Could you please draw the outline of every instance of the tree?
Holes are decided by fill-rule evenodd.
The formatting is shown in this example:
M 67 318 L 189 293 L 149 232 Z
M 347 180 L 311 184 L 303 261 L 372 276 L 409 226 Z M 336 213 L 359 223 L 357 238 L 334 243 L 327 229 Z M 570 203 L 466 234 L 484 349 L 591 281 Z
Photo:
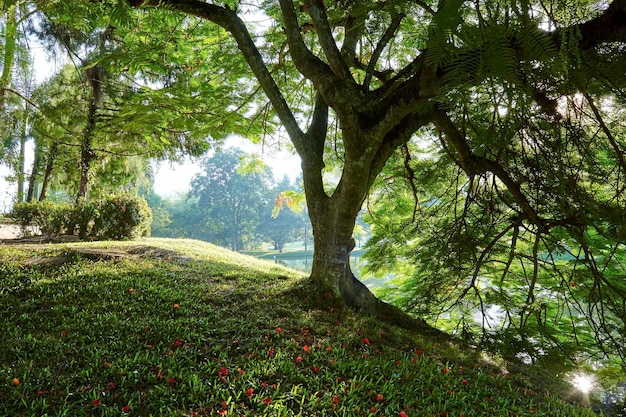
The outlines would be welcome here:
M 437 234 L 443 245 L 450 243 L 453 249 L 435 263 L 455 259 L 454 272 L 470 270 L 471 277 L 478 277 L 476 266 L 497 265 L 500 259 L 487 257 L 492 249 L 517 256 L 519 250 L 530 250 L 526 285 L 531 288 L 521 312 L 527 325 L 531 316 L 546 317 L 536 303 L 543 274 L 539 250 L 544 241 L 565 242 L 590 282 L 586 306 L 592 306 L 588 321 L 600 343 L 622 352 L 624 289 L 619 280 L 620 263 L 600 267 L 597 259 L 619 259 L 622 242 L 624 145 L 617 133 L 624 119 L 616 110 L 623 103 L 626 0 L 614 0 L 608 4 L 584 0 L 573 5 L 563 1 L 445 0 L 338 1 L 325 3 L 321 0 L 262 2 L 256 7 L 231 0 L 214 4 L 196 0 L 129 0 L 125 3 L 105 0 L 98 2 L 57 2 L 68 22 L 72 4 L 100 8 L 95 14 L 105 14 L 129 47 L 124 54 L 112 52 L 110 60 L 150 75 L 152 81 L 185 79 L 189 98 L 170 90 L 160 96 L 157 107 L 125 115 L 135 122 L 143 116 L 156 117 L 163 124 L 192 113 L 194 121 L 211 120 L 200 126 L 203 133 L 245 131 L 245 122 L 233 115 L 248 116 L 254 126 L 271 125 L 275 114 L 302 161 L 304 188 L 314 235 L 313 279 L 319 291 L 342 297 L 353 308 L 383 317 L 404 320 L 402 313 L 379 300 L 351 274 L 349 261 L 356 218 L 372 189 L 391 158 L 399 158 L 408 186 L 404 191 L 421 200 L 419 178 L 429 173 L 448 182 L 424 183 L 428 199 L 419 205 L 461 212 L 461 216 L 423 223 L 443 228 L 454 241 Z M 433 146 L 435 165 L 419 164 L 414 152 L 425 143 Z M 257 28 L 242 19 L 253 11 L 260 11 L 270 23 Z M 256 97 L 257 85 L 264 90 L 274 113 Z M 211 67 L 197 69 L 197 60 L 209 53 Z M 442 204 L 435 190 L 455 189 Z M 254 77 L 252 84 L 243 72 L 242 59 Z M 212 111 L 194 112 L 194 107 L 208 103 Z M 469 279 L 469 291 L 473 291 L 478 281 Z M 412 209 L 409 216 L 416 219 L 418 210 Z M 141 10 L 135 14 L 125 4 Z M 513 272 L 505 261 L 504 272 Z M 150 99 L 136 103 L 149 106 Z M 171 52 L 181 46 L 183 54 Z
M 34 165 L 29 192 L 30 199 L 36 198 L 34 190 L 43 184 L 40 200 L 45 198 L 48 184 L 60 185 L 79 199 L 84 198 L 91 187 L 97 192 L 103 189 L 124 186 L 146 175 L 148 158 L 177 159 L 184 155 L 200 155 L 208 149 L 207 133 L 209 124 L 213 140 L 220 140 L 237 128 L 237 121 L 243 118 L 234 112 L 218 117 L 217 126 L 214 120 L 207 122 L 206 114 L 217 114 L 233 101 L 227 93 L 222 95 L 223 101 L 199 103 L 196 98 L 200 91 L 227 89 L 214 82 L 203 84 L 194 79 L 190 62 L 200 66 L 200 57 L 191 60 L 187 48 L 169 48 L 169 54 L 156 54 L 165 60 L 154 62 L 155 55 L 147 52 L 139 62 L 136 53 L 129 58 L 125 48 L 137 41 L 152 51 L 159 50 L 163 42 L 175 40 L 165 33 L 162 37 L 151 36 L 149 43 L 141 31 L 124 24 L 115 29 L 104 13 L 105 6 L 101 4 L 83 4 L 79 2 L 10 2 L 5 3 L 9 23 L 15 20 L 17 10 L 25 10 L 24 25 L 15 28 L 13 38 L 20 39 L 27 34 L 38 37 L 48 52 L 64 51 L 72 65 L 56 76 L 40 91 L 38 107 Z M 176 26 L 182 19 L 169 14 L 163 19 Z M 11 82 L 11 72 L 5 64 L 1 80 Z M 69 89 L 64 97 L 53 90 L 62 84 Z M 148 26 L 158 26 L 161 15 L 151 20 Z M 62 163 L 69 169 L 62 173 L 54 168 Z M 12 65 L 12 57 L 7 49 L 4 59 Z M 189 34 L 178 34 L 181 38 L 192 43 Z M 246 89 L 229 88 L 234 95 Z M 176 112 L 172 111 L 173 96 L 176 96 Z M 201 30 L 196 26 L 188 29 L 189 33 Z M 148 102 L 153 112 L 144 111 Z M 183 65 L 172 65 L 176 60 L 183 61 Z M 78 148 L 80 157 L 72 162 Z M 60 103 L 65 99 L 65 115 Z M 228 76 L 237 77 L 237 71 L 232 71 Z M 203 40 L 207 40 L 208 34 L 202 31 Z M 247 132 L 254 136 L 255 130 L 251 129 Z M 2 86 L 2 94 L 9 91 Z
M 307 246 L 305 231 L 308 225 L 301 206 L 296 207 L 290 205 L 288 210 L 282 210 L 287 193 L 293 193 L 291 190 L 295 188 L 286 177 L 284 180 L 271 190 L 269 201 L 275 201 L 274 205 L 268 205 L 257 229 L 258 233 L 273 244 L 274 249 L 282 253 L 285 244 L 301 239 L 304 241 L 305 247 Z
M 32 61 L 27 45 L 25 34 L 20 28 L 25 26 L 30 14 L 27 5 L 11 0 L 6 0 L 1 3 L 0 29 L 1 37 L 0 43 L 3 47 L 1 63 L 2 70 L 0 76 L 0 111 L 2 115 L 0 122 L 1 148 L 3 155 L 3 162 L 10 166 L 14 171 L 17 184 L 17 201 L 24 201 L 25 169 L 25 150 L 28 133 L 29 120 L 33 111 L 30 97 L 34 88 Z
M 261 222 L 257 230 L 258 233 L 273 244 L 274 249 L 282 253 L 286 244 L 297 240 L 301 233 L 304 226 L 304 219 L 299 215 L 289 210 L 283 210 L 275 217 L 270 216 L 271 208 L 267 209 Z
M 33 114 L 31 135 L 35 141 L 35 159 L 31 176 L 30 199 L 36 198 L 33 188 L 36 180 L 41 182 L 39 200 L 45 199 L 50 184 L 57 189 L 81 198 L 86 198 L 88 187 L 97 193 L 104 194 L 125 188 L 136 188 L 142 184 L 146 184 L 147 163 L 148 157 L 158 153 L 145 146 L 138 146 L 137 138 L 120 129 L 115 135 L 108 131 L 107 119 L 111 114 L 101 109 L 96 113 L 92 98 L 94 92 L 92 84 L 82 78 L 80 69 L 68 64 L 56 75 L 38 87 L 32 98 L 37 104 L 37 111 Z M 110 92 L 99 91 L 97 101 L 106 105 L 109 111 L 115 107 L 115 101 Z M 61 164 L 63 169 L 54 169 Z M 100 120 L 96 123 L 96 114 Z
M 205 215 L 197 209 L 198 197 L 188 198 L 187 194 L 180 193 L 173 197 L 163 199 L 152 192 L 146 197 L 149 205 L 153 212 L 153 221 L 151 233 L 152 236 L 172 238 L 182 238 L 201 239 L 206 238 L 201 226 Z
M 523 99 L 524 107 L 546 121 L 542 128 L 566 127 L 568 118 L 562 116 L 562 107 L 573 94 L 585 91 L 597 98 L 623 87 L 623 75 L 614 69 L 623 63 L 621 48 L 626 39 L 626 30 L 622 20 L 626 10 L 626 0 L 616 0 L 602 9 L 589 2 L 579 2 L 575 7 L 561 2 L 445 1 L 402 1 L 376 2 L 344 1 L 325 4 L 320 0 L 307 0 L 300 4 L 289 0 L 262 4 L 263 12 L 273 19 L 264 39 L 263 49 L 282 44 L 277 63 L 261 53 L 240 15 L 249 11 L 232 1 L 222 5 L 190 0 L 129 0 L 131 7 L 159 7 L 209 20 L 222 27 L 236 40 L 237 46 L 269 100 L 302 161 L 303 176 L 315 241 L 312 277 L 321 290 L 342 296 L 352 307 L 374 314 L 395 314 L 352 276 L 348 257 L 354 245 L 352 236 L 355 220 L 370 189 L 389 158 L 422 128 L 433 128 L 450 156 L 449 163 L 458 165 L 468 176 L 491 175 L 501 182 L 503 195 L 523 223 L 543 231 L 555 224 L 573 224 L 574 218 L 543 210 L 524 186 L 525 180 L 508 162 L 500 159 L 497 149 L 471 139 L 465 117 L 454 101 L 463 96 L 466 102 L 482 89 L 494 87 L 501 102 L 510 90 Z M 312 99 L 307 127 L 302 127 L 295 111 L 309 111 L 287 101 L 289 87 L 272 71 L 296 69 Z M 341 159 L 341 177 L 333 190 L 324 188 L 325 147 L 330 143 Z M 533 170 L 542 169 L 530 158 L 518 161 Z M 329 123 L 333 119 L 337 121 L 337 135 L 329 135 Z M 614 157 L 621 155 L 621 149 L 608 148 Z M 502 141 L 510 147 L 521 147 L 520 143 Z
M 268 193 L 269 175 L 262 169 L 255 172 L 244 172 L 245 165 L 244 153 L 236 149 L 227 149 L 203 160 L 200 164 L 204 171 L 192 178 L 190 196 L 199 198 L 196 210 L 204 214 L 201 227 L 206 234 L 205 240 L 230 248 L 235 251 L 242 250 L 245 243 L 253 240 L 255 231 L 260 221 L 262 214 L 269 203 L 266 197 Z

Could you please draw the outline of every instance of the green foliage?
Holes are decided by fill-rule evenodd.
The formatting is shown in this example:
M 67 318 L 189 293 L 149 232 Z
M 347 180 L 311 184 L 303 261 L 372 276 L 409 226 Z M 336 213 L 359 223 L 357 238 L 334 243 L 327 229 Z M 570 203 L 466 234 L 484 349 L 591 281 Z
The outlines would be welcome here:
M 190 12 L 188 2 L 129 2 L 134 5 L 158 6 L 148 10 L 134 10 L 124 1 L 83 2 L 71 1 L 39 4 L 51 19 L 43 24 L 62 29 L 60 39 L 73 50 L 100 51 L 87 58 L 109 70 L 115 80 L 99 115 L 100 162 L 109 166 L 103 148 L 115 144 L 121 131 L 138 147 L 131 151 L 159 157 L 202 153 L 209 140 L 220 141 L 233 132 L 259 141 L 275 127 L 274 115 L 258 91 L 261 83 L 303 158 L 307 184 L 313 186 L 318 209 L 310 214 L 354 223 L 360 205 L 394 149 L 405 143 L 418 127 L 421 138 L 410 146 L 434 145 L 412 160 L 413 149 L 395 158 L 373 190 L 370 216 L 376 232 L 370 244 L 372 272 L 396 274 L 395 286 L 386 289 L 387 298 L 474 341 L 534 360 L 560 364 L 584 358 L 626 357 L 624 265 L 624 177 L 626 170 L 623 154 L 624 61 L 623 42 L 617 2 L 568 1 L 345 1 L 308 4 L 281 2 L 282 9 L 295 13 L 284 17 L 275 1 L 255 3 L 268 22 L 259 26 L 247 21 L 250 33 L 224 18 L 234 12 L 249 13 L 255 6 L 230 2 L 206 4 L 205 20 L 171 12 Z M 207 162 L 206 172 L 197 178 L 192 195 L 198 203 L 198 231 L 237 250 L 250 242 L 253 218 L 263 211 L 257 203 L 268 197 L 255 177 L 257 165 L 242 164 L 237 172 L 227 160 Z M 85 108 L 85 95 L 75 86 L 47 119 L 73 118 L 62 130 L 45 123 L 52 140 L 41 144 L 42 153 L 56 144 L 76 148 L 71 139 L 84 131 L 84 116 L 65 108 Z M 335 276 L 315 277 L 337 287 L 348 268 L 336 268 Z M 611 23 L 569 27 L 603 13 Z M 330 123 L 324 123 L 325 106 L 310 114 L 315 96 L 330 107 Z M 333 172 L 333 186 L 323 185 L 321 174 Z M 59 174 L 56 182 L 70 188 L 72 179 Z M 333 230 L 315 236 L 330 236 L 328 245 L 335 245 Z M 245 181 L 233 173 L 251 172 Z M 247 43 L 249 34 L 259 49 Z
M 74 213 L 72 207 L 64 203 L 55 203 L 48 201 L 33 203 L 24 202 L 14 204 L 12 211 L 9 216 L 19 225 L 24 235 L 35 233 L 39 233 L 47 237 L 69 233 L 73 233 L 73 226 L 70 226 L 72 217 Z
M 285 190 L 280 193 L 277 197 L 274 207 L 272 210 L 272 217 L 275 218 L 279 215 L 284 207 L 285 206 L 294 213 L 302 213 L 306 205 L 305 193 L 303 191 L 293 190 Z
M 272 209 L 271 219 L 267 214 L 264 216 L 265 220 L 261 222 L 257 228 L 257 232 L 264 238 L 272 242 L 275 250 L 282 252 L 285 244 L 298 240 L 298 238 L 304 238 L 304 230 L 308 225 L 308 220 L 302 215 L 290 210 L 283 210 L 275 216 Z
M 604 165 L 590 162 L 588 180 L 577 182 L 582 172 L 571 172 L 569 167 L 583 164 L 561 159 L 540 145 L 531 155 L 520 156 L 515 145 L 523 128 L 491 130 L 487 118 L 481 120 L 479 100 L 473 110 L 472 145 L 487 155 L 498 155 L 503 165 L 505 159 L 532 158 L 536 169 L 509 166 L 515 178 L 525 178 L 523 185 L 536 203 L 541 217 L 556 224 L 543 231 L 529 225 L 501 179 L 490 173 L 469 177 L 459 169 L 450 167 L 447 152 L 434 145 L 426 150 L 412 145 L 410 161 L 398 153 L 384 173 L 387 180 L 376 187 L 368 219 L 374 228 L 366 256 L 370 273 L 381 276 L 394 273 L 395 279 L 378 294 L 474 343 L 493 348 L 508 357 L 520 357 L 562 371 L 584 359 L 596 363 L 619 361 L 624 355 L 624 306 L 623 263 L 626 258 L 618 211 L 608 199 L 615 198 L 607 189 L 620 181 Z M 562 157 L 588 160 L 595 157 L 596 153 L 576 154 L 568 136 L 561 143 L 570 150 Z M 514 116 L 494 123 L 519 125 Z M 580 131 L 576 141 L 585 140 Z M 564 219 L 579 219 L 570 224 Z
M 180 195 L 176 197 L 163 199 L 153 194 L 147 198 L 156 218 L 152 228 L 152 236 L 169 237 L 185 237 L 203 240 L 226 247 L 234 248 L 235 234 L 238 234 L 236 245 L 241 249 L 249 249 L 269 241 L 279 251 L 287 243 L 306 238 L 310 228 L 308 219 L 303 209 L 303 192 L 289 191 L 298 188 L 286 179 L 277 184 L 265 164 L 253 155 L 247 155 L 237 149 L 230 149 L 206 158 L 201 162 L 205 171 L 194 177 L 191 190 L 187 196 Z M 284 203 L 294 209 L 276 219 L 274 201 Z
M 145 199 L 137 196 L 126 194 L 114 195 L 96 202 L 82 202 L 74 206 L 63 203 L 55 203 L 48 201 L 33 203 L 16 203 L 10 216 L 21 228 L 24 235 L 35 233 L 40 233 L 49 238 L 53 236 L 79 234 L 81 238 L 114 239 L 112 240 L 133 239 L 150 235 L 150 226 L 152 222 L 152 213 Z
M 200 226 L 206 234 L 203 239 L 235 250 L 241 250 L 245 245 L 249 245 L 254 239 L 255 230 L 263 214 L 265 207 L 269 206 L 268 193 L 271 177 L 270 173 L 262 166 L 251 169 L 254 164 L 249 161 L 241 150 L 233 149 L 227 149 L 201 161 L 202 173 L 196 175 L 192 180 L 192 188 L 189 195 L 197 198 L 197 205 L 196 209 L 202 216 Z
M 152 221 L 152 212 L 144 198 L 128 194 L 123 194 L 106 197 L 98 203 L 98 216 L 94 220 L 92 234 L 102 239 L 111 240 L 136 239 L 141 237 L 150 235 L 150 229 Z
M 596 415 L 587 409 L 557 399 L 559 381 L 532 369 L 503 370 L 505 364 L 485 361 L 479 352 L 362 317 L 315 292 L 303 276 L 272 263 L 259 261 L 199 241 L 152 239 L 125 243 L 104 242 L 52 245 L 36 250 L 17 247 L 0 247 L 0 287 L 28 273 L 32 282 L 24 282 L 20 288 L 0 295 L 0 344 L 0 414 L 100 416 L 141 415 L 179 416 L 184 415 L 325 416 L 443 416 L 539 416 L 588 417 Z M 80 250 L 126 252 L 130 256 L 96 262 L 80 255 Z M 65 259 L 61 266 L 22 266 L 32 259 Z

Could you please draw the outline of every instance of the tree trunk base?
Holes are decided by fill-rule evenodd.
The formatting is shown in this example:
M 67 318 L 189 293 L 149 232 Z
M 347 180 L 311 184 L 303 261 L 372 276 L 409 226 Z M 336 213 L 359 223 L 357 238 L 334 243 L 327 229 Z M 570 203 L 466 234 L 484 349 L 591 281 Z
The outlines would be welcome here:
M 397 326 L 426 335 L 435 336 L 442 339 L 449 340 L 452 336 L 444 332 L 429 325 L 425 320 L 413 317 L 400 309 L 392 305 L 377 298 L 366 285 L 359 280 L 352 274 L 352 279 L 350 284 L 341 286 L 341 293 L 343 297 L 343 301 L 351 308 L 357 312 L 377 319 L 385 323 Z

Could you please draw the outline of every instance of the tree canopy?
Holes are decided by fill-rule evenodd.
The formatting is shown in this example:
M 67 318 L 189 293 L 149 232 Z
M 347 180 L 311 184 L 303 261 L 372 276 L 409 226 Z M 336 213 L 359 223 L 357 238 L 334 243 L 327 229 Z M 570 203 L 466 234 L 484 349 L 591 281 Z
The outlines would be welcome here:
M 321 291 L 342 298 L 357 310 L 414 326 L 400 310 L 378 300 L 351 272 L 349 261 L 356 218 L 365 203 L 370 204 L 375 237 L 370 244 L 374 271 L 390 267 L 403 277 L 398 305 L 428 319 L 445 316 L 460 329 L 487 340 L 497 336 L 487 324 L 489 310 L 498 312 L 503 344 L 510 330 L 532 359 L 546 356 L 554 349 L 576 354 L 590 338 L 578 336 L 583 324 L 602 353 L 626 357 L 626 286 L 623 269 L 625 148 L 623 111 L 625 82 L 626 0 L 608 2 L 547 0 L 425 0 L 261 1 L 257 2 L 181 0 L 103 0 L 99 2 L 74 0 L 50 5 L 46 11 L 61 24 L 81 28 L 76 22 L 89 22 L 112 33 L 110 48 L 101 52 L 99 62 L 127 70 L 128 75 L 143 77 L 145 96 L 121 116 L 131 126 L 151 114 L 163 123 L 221 137 L 233 131 L 261 141 L 265 132 L 286 134 L 301 160 L 304 186 L 314 237 L 313 280 Z M 469 319 L 479 313 L 478 325 Z
M 192 179 L 190 196 L 197 197 L 196 210 L 204 214 L 202 228 L 206 233 L 208 241 L 218 243 L 235 251 L 241 250 L 246 240 L 250 240 L 253 236 L 255 228 L 264 213 L 269 218 L 267 211 L 263 209 L 268 206 L 269 173 L 264 169 L 249 173 L 242 172 L 245 166 L 244 155 L 242 151 L 232 149 L 220 152 L 211 157 L 204 158 L 201 164 L 203 171 Z

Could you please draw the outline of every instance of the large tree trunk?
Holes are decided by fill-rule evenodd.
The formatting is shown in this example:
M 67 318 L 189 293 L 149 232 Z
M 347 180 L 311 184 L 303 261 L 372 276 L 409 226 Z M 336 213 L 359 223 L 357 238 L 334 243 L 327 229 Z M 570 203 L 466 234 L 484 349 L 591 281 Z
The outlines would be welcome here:
M 444 334 L 426 324 L 423 320 L 413 318 L 396 307 L 380 300 L 371 292 L 369 288 L 355 277 L 351 269 L 350 260 L 350 255 L 355 246 L 355 242 L 352 236 L 362 199 L 357 202 L 340 198 L 334 199 L 327 199 L 327 205 L 318 205 L 317 209 L 310 210 L 310 217 L 313 225 L 314 243 L 314 251 L 312 269 L 310 279 L 316 284 L 317 290 L 341 300 L 351 308 L 361 313 L 401 326 L 443 336 Z
M 307 134 L 306 143 L 300 150 L 307 203 L 313 231 L 314 243 L 314 251 L 311 278 L 319 290 L 343 301 L 350 307 L 362 313 L 401 325 L 414 328 L 425 327 L 422 321 L 414 320 L 397 308 L 380 300 L 361 282 L 353 274 L 350 263 L 350 255 L 355 246 L 353 235 L 357 217 L 368 193 L 373 179 L 383 166 L 375 161 L 376 146 L 371 146 L 371 153 L 360 158 L 346 159 L 341 179 L 330 197 L 324 188 L 322 174 L 324 166 L 323 159 L 323 146 L 326 135 L 326 107 L 318 101 L 313 127 Z M 358 132 L 361 143 L 380 144 L 381 141 L 365 132 Z M 344 140 L 347 135 L 358 133 L 343 130 Z
M 314 251 L 311 278 L 324 290 L 335 296 L 343 298 L 348 305 L 360 311 L 374 314 L 379 302 L 369 289 L 356 278 L 352 272 L 350 262 L 350 255 L 355 245 L 352 235 L 356 217 L 346 213 L 353 211 L 349 209 L 348 202 L 339 201 L 321 210 L 310 211 L 313 226 L 314 242 Z M 346 216 L 355 217 L 352 221 L 346 220 Z

